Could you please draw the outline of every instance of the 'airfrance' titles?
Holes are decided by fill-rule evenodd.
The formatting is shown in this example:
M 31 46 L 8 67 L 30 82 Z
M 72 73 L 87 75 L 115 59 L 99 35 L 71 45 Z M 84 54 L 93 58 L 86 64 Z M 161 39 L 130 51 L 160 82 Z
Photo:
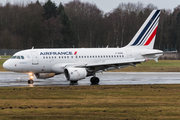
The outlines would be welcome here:
M 72 52 L 67 51 L 65 52 L 40 52 L 40 55 L 73 55 Z

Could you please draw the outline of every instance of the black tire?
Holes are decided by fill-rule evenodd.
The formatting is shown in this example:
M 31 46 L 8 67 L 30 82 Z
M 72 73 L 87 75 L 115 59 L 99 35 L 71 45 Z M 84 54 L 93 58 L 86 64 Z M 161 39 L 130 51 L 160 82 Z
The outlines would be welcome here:
M 70 81 L 70 85 L 77 85 L 78 83 L 78 81 Z
M 91 84 L 93 85 L 97 85 L 99 82 L 99 78 L 97 77 L 92 77 L 90 80 Z
M 28 84 L 33 84 L 35 82 L 32 80 L 28 80 Z

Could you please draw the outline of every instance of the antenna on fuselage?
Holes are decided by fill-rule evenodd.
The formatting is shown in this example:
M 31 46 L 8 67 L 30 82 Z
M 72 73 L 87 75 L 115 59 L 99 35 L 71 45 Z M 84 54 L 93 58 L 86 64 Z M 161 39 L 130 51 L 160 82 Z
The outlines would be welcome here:
M 108 48 L 110 46 L 108 45 L 105 47 Z
M 34 49 L 34 46 L 31 48 Z

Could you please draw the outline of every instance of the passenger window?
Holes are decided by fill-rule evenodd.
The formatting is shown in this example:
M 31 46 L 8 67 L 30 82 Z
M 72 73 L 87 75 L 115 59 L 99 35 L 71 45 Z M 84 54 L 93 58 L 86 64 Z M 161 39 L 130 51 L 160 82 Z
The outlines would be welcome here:
M 73 56 L 70 57 L 73 58 Z
M 66 58 L 66 56 L 63 57 Z
M 86 58 L 86 56 L 83 57 Z

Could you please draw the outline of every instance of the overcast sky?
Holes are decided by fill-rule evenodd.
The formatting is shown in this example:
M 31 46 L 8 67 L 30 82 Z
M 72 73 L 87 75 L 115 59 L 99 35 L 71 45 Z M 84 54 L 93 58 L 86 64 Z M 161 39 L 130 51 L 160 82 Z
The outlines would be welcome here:
M 110 12 L 111 11 L 115 8 L 121 3 L 126 3 L 130 2 L 131 3 L 135 3 L 140 2 L 144 4 L 144 6 L 145 6 L 150 3 L 154 4 L 156 6 L 160 9 L 170 9 L 172 10 L 179 5 L 180 5 L 180 0 L 79 0 L 84 2 L 84 1 L 95 4 L 102 10 L 106 13 L 106 12 Z M 30 3 L 31 1 L 35 2 L 37 0 L 0 0 L 0 3 L 4 5 L 8 1 L 12 4 L 19 2 L 20 2 L 20 3 L 24 1 L 24 3 Z M 56 3 L 58 6 L 61 1 L 63 3 L 67 3 L 74 0 L 51 0 L 51 1 Z M 48 0 L 38 0 L 41 2 L 45 3 Z

